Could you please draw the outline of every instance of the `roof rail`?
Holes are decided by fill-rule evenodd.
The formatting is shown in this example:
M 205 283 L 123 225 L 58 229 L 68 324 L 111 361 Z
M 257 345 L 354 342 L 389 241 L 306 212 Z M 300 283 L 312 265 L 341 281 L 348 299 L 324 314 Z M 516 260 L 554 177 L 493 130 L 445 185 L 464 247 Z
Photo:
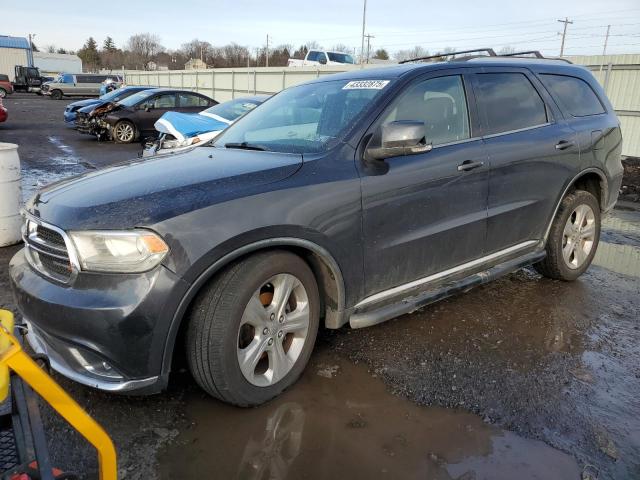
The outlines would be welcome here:
M 478 53 L 483 52 L 487 54 L 479 56 L 488 56 L 493 57 L 497 56 L 494 50 L 490 48 L 484 48 L 480 49 L 476 49 L 453 52 L 443 53 L 427 56 L 414 58 L 401 61 L 398 63 L 400 64 L 433 59 L 438 59 L 442 58 L 446 59 L 449 57 L 453 57 L 457 55 L 463 54 Z
M 528 55 L 533 55 L 535 59 L 539 59 L 556 60 L 565 62 L 570 64 L 574 63 L 567 59 L 560 57 L 546 57 L 542 55 L 540 51 L 536 50 L 532 50 L 528 51 L 515 52 L 511 53 L 500 54 L 497 56 L 504 57 L 511 57 L 532 58 Z

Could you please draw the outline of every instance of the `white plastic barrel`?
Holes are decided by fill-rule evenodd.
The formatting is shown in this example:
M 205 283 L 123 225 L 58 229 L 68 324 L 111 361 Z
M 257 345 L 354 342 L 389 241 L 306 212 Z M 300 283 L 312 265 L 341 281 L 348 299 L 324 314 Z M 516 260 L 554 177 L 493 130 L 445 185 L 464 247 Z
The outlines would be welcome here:
M 11 245 L 17 243 L 21 240 L 21 228 L 22 220 L 19 212 L 21 200 L 21 177 L 20 162 L 18 154 L 18 145 L 9 143 L 0 143 L 0 247 Z

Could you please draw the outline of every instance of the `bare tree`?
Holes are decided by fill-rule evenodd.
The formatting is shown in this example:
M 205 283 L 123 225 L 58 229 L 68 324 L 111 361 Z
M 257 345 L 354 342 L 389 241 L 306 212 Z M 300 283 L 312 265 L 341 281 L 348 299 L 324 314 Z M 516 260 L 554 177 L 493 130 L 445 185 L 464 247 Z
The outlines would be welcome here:
M 311 41 L 307 41 L 305 44 L 307 51 L 310 50 L 322 50 L 323 48 L 317 41 L 313 40 Z
M 196 38 L 189 42 L 182 45 L 180 51 L 185 57 L 190 58 L 198 58 L 202 59 L 205 63 L 210 64 L 214 63 L 213 54 L 213 47 L 210 43 L 206 41 L 202 41 Z
M 421 46 L 416 46 L 411 49 L 399 50 L 395 52 L 393 56 L 396 61 L 400 61 L 427 56 L 429 55 L 429 52 Z
M 149 62 L 159 53 L 163 51 L 164 49 L 160 43 L 160 39 L 157 35 L 148 33 L 132 35 L 127 42 L 127 49 L 130 56 L 130 61 L 132 61 L 139 67 L 146 70 L 149 66 Z
M 338 52 L 349 53 L 353 51 L 353 49 L 344 44 L 340 43 L 333 45 L 331 49 L 334 51 Z
M 511 54 L 516 52 L 515 48 L 511 46 L 507 45 L 505 46 L 503 46 L 498 52 L 499 55 Z

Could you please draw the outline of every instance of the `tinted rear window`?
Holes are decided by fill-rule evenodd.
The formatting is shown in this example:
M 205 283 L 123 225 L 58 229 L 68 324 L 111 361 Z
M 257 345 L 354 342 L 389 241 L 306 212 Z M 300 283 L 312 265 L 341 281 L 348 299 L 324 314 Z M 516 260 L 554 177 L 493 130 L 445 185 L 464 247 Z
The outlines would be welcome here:
M 485 134 L 493 134 L 516 130 L 545 124 L 548 120 L 544 102 L 527 77 L 520 73 L 490 73 L 476 75 L 479 88 L 478 103 L 485 118 Z
M 0 81 L 5 81 L 5 82 L 9 81 L 8 75 L 0 74 Z
M 559 101 L 562 107 L 573 116 L 577 117 L 595 115 L 605 113 L 605 109 L 597 96 L 589 84 L 580 78 L 562 75 L 546 74 L 541 74 L 540 78 L 542 82 Z

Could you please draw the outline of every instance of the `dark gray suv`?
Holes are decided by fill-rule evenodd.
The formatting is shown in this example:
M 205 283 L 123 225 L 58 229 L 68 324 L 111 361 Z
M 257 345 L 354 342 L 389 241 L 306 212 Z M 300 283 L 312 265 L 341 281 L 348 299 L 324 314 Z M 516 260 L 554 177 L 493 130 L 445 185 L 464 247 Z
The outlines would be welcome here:
M 84 384 L 111 391 L 153 393 L 166 387 L 177 347 L 184 348 L 194 379 L 211 395 L 237 405 L 257 405 L 270 399 L 295 382 L 309 360 L 320 323 L 329 328 L 371 326 L 531 264 L 546 277 L 573 281 L 588 268 L 598 246 L 601 214 L 614 206 L 621 181 L 621 136 L 618 119 L 600 86 L 586 69 L 559 61 L 492 57 L 354 71 L 326 77 L 282 91 L 229 128 L 211 145 L 177 156 L 125 163 L 50 186 L 31 199 L 25 208 L 24 247 L 11 261 L 10 271 L 15 297 L 34 349 L 49 356 L 53 369 Z

